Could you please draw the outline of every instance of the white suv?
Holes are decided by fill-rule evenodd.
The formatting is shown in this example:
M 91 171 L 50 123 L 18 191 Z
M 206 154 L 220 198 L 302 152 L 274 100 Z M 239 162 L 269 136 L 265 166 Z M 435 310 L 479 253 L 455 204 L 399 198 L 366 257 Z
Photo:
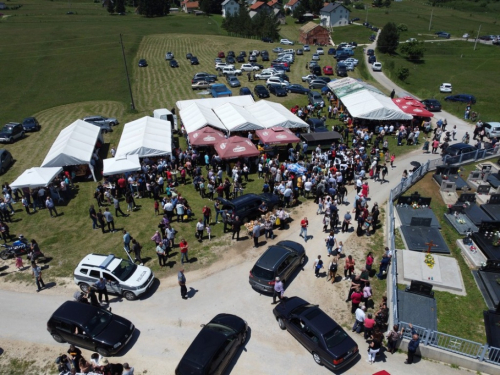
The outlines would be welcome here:
M 452 91 L 452 84 L 450 83 L 443 83 L 440 87 L 440 92 L 443 93 L 451 93 Z
M 95 283 L 102 277 L 107 281 L 107 291 L 112 294 L 116 294 L 124 296 L 128 300 L 134 300 L 144 293 L 150 288 L 154 281 L 154 274 L 148 267 L 135 265 L 131 261 L 115 257 L 113 254 L 108 255 L 96 254 L 89 254 L 79 263 L 74 272 L 74 281 L 80 288 L 83 292 L 88 292 L 91 286 Z
M 287 39 L 281 39 L 280 42 L 280 44 L 289 45 L 294 45 L 294 42 Z
M 500 137 L 500 122 L 486 122 L 482 125 L 485 131 L 486 136 L 489 138 Z

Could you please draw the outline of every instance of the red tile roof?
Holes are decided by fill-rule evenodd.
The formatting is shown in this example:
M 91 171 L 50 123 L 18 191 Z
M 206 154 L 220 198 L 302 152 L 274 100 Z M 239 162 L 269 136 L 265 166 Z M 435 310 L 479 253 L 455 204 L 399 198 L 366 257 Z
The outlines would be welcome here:
M 266 4 L 271 7 L 278 3 L 278 0 L 273 0 L 269 2 Z
M 255 10 L 259 8 L 263 5 L 265 4 L 265 3 L 261 1 L 259 1 L 255 2 L 255 3 L 251 5 L 249 9 L 251 10 Z
M 301 0 L 290 0 L 286 5 L 290 7 L 294 6 L 294 5 L 300 1 Z
M 199 8 L 199 2 L 197 1 L 193 1 L 195 2 L 190 2 L 186 3 L 186 8 L 188 9 L 192 9 Z

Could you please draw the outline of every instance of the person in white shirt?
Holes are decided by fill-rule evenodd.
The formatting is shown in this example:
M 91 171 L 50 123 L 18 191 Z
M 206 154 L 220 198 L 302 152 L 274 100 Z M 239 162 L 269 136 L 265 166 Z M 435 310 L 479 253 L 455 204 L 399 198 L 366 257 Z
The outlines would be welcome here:
M 364 306 L 359 306 L 356 310 L 355 312 L 355 316 L 356 320 L 353 326 L 352 331 L 353 332 L 360 333 L 362 328 L 363 328 L 365 317 L 365 313 L 366 307 Z
M 205 227 L 203 223 L 203 219 L 199 219 L 199 220 L 196 225 L 196 226 L 198 241 L 201 243 L 203 239 L 203 232 Z

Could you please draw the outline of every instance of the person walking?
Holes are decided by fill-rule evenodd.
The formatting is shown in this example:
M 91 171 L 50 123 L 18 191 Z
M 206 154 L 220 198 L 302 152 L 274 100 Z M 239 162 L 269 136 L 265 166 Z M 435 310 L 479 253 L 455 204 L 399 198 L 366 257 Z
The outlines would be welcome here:
M 36 284 L 38 289 L 37 288 L 37 292 L 39 292 L 46 287 L 42 278 L 42 272 L 41 267 L 36 264 L 36 262 L 33 262 L 31 263 L 32 267 L 32 275 L 35 279 Z
M 367 362 L 371 363 L 372 365 L 375 361 L 376 357 L 377 354 L 380 350 L 382 343 L 378 338 L 374 337 L 370 344 L 369 343 L 368 357 Z M 370 315 L 372 314 L 367 314 Z
M 102 305 L 102 297 L 104 294 L 105 298 L 106 304 L 109 304 L 109 298 L 107 289 L 106 284 L 107 283 L 105 279 L 101 277 L 100 278 L 94 285 L 98 293 L 99 304 L 100 302 Z
M 108 209 L 106 206 L 105 211 L 103 214 L 106 220 L 108 228 L 108 232 L 116 232 L 114 222 L 113 216 L 112 215 L 110 211 L 109 213 L 109 207 Z
M 350 279 L 354 270 L 355 262 L 351 255 L 350 255 L 345 258 L 344 272 L 344 280 L 346 280 Z M 349 273 L 349 278 L 347 275 L 348 271 Z
M 132 238 L 133 249 L 135 257 L 135 259 L 134 263 L 138 261 L 142 267 L 143 263 L 144 264 L 142 259 L 141 257 L 141 253 L 142 247 L 138 241 L 134 238 L 133 240 Z
M 318 257 L 315 261 L 313 265 L 314 270 L 316 278 L 317 277 L 319 277 L 319 271 L 323 268 L 324 268 L 323 264 L 323 260 L 321 259 L 321 255 L 318 255 Z
M 57 217 L 58 215 L 55 205 L 51 197 L 49 196 L 47 196 L 45 203 L 46 206 L 49 211 L 51 217 Z M 52 214 L 54 213 L 55 215 Z
M 419 346 L 420 341 L 419 336 L 411 323 L 410 322 L 409 327 L 411 330 L 412 338 L 408 344 L 408 352 L 407 359 L 404 364 L 412 364 L 414 359 L 415 354 Z
M 115 215 L 116 217 L 120 216 L 117 214 L 119 213 L 123 214 L 121 215 L 127 217 L 129 215 L 122 212 L 124 211 L 121 210 L 119 201 L 117 197 L 118 196 L 114 196 L 113 198 L 113 202 L 115 210 Z
M 89 217 L 90 217 L 92 221 L 92 225 L 94 230 L 99 228 L 99 226 L 97 223 L 97 214 L 94 208 L 94 205 L 90 205 L 89 210 Z
M 161 242 L 162 243 L 158 243 L 156 247 L 156 252 L 157 254 L 160 267 L 162 267 L 166 266 L 166 256 L 165 245 Z
M 273 300 L 272 304 L 276 304 L 276 296 L 281 301 L 285 292 L 283 284 L 279 277 L 276 277 L 274 286 L 273 291 Z
M 404 328 L 399 331 L 399 325 L 395 324 L 392 331 L 387 335 L 387 339 L 388 345 L 387 344 L 388 351 L 392 354 L 395 352 L 397 343 L 401 338 L 404 330 Z
M 186 262 L 189 262 L 188 255 L 188 245 L 187 241 L 183 238 L 182 237 L 180 244 L 179 243 L 181 255 L 181 264 L 184 264 L 184 260 L 186 260 Z
M 300 236 L 304 238 L 304 239 L 306 243 L 308 239 L 307 230 L 308 225 L 308 221 L 307 217 L 304 217 L 304 219 L 302 219 L 300 225 L 301 225 Z
M 260 234 L 260 225 L 258 221 L 254 221 L 254 226 L 252 231 L 252 235 L 254 243 L 254 244 L 253 248 L 257 248 L 258 246 Z
M 123 230 L 123 238 L 124 248 L 127 253 L 130 253 L 131 249 L 130 248 L 130 243 L 132 239 L 132 238 L 129 233 L 125 230 Z
M 352 332 L 355 332 L 359 334 L 363 328 L 365 319 L 366 318 L 365 313 L 366 307 L 364 306 L 360 306 L 356 309 L 355 314 L 355 322 L 352 328 Z
M 203 232 L 205 227 L 203 221 L 204 220 L 200 218 L 196 224 L 196 236 L 199 242 L 201 243 L 203 239 Z
M 210 224 L 211 220 L 211 209 L 207 206 L 205 205 L 202 210 L 203 216 L 203 224 L 205 225 Z
M 239 241 L 239 238 L 241 226 L 241 221 L 240 221 L 238 216 L 236 216 L 232 223 L 232 238 L 234 241 L 234 237 L 236 233 L 236 240 Z
M 187 295 L 186 278 L 184 274 L 184 268 L 181 268 L 178 273 L 178 283 L 180 287 L 180 290 L 182 299 L 186 299 L 188 298 Z
M 385 182 L 387 182 L 386 177 L 388 173 L 388 169 L 386 163 L 384 163 L 384 164 L 381 168 L 381 172 L 382 176 L 381 183 L 382 184 Z
M 348 210 L 344 216 L 344 217 L 341 230 L 343 232 L 341 233 L 347 232 L 349 231 L 350 221 L 351 223 L 352 217 L 349 211 Z
M 330 280 L 332 280 L 331 284 L 335 283 L 336 274 L 338 269 L 337 257 L 335 256 L 334 256 L 331 261 L 328 268 L 329 274 L 329 279 L 328 277 L 327 282 Z

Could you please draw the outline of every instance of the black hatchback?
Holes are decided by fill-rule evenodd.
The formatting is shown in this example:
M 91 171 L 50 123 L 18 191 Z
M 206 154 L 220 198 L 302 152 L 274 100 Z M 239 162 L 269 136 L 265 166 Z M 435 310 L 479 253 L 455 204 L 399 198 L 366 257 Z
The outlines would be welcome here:
M 60 306 L 52 315 L 47 324 L 47 330 L 57 342 L 62 343 L 66 342 L 90 350 L 95 351 L 106 357 L 117 353 L 124 348 L 132 336 L 135 330 L 135 326 L 128 320 L 120 316 L 114 314 L 104 309 L 74 301 L 67 301 Z
M 422 100 L 421 103 L 424 104 L 425 108 L 429 111 L 433 112 L 434 111 L 436 112 L 441 111 L 442 105 L 441 107 L 441 103 L 438 100 L 434 99 L 424 99 L 426 100 Z
M 182 358 L 175 371 L 175 375 L 209 375 L 222 374 L 236 353 L 239 347 L 245 344 L 247 335 L 248 325 L 244 320 L 237 316 L 229 314 L 219 314 L 207 324 L 202 326 L 203 328 L 191 344 Z
M 357 358 L 359 353 L 357 344 L 345 331 L 342 327 L 316 305 L 309 304 L 308 302 L 298 297 L 290 297 L 282 300 L 273 310 L 275 316 L 281 329 L 289 331 L 308 351 L 312 353 L 314 359 L 317 364 L 322 365 L 334 371 L 344 367 Z
M 264 85 L 256 85 L 254 89 L 254 92 L 258 98 L 267 98 L 270 96 L 269 92 Z
M 38 121 L 35 117 L 28 117 L 24 119 L 22 123 L 22 126 L 25 132 L 35 131 L 39 131 L 41 127 Z
M 274 287 L 276 277 L 279 277 L 285 283 L 298 267 L 302 267 L 305 263 L 305 259 L 306 253 L 304 248 L 301 244 L 291 241 L 281 241 L 274 245 L 270 246 L 259 258 L 250 272 L 249 277 L 249 282 L 252 287 L 260 292 L 271 293 Z

